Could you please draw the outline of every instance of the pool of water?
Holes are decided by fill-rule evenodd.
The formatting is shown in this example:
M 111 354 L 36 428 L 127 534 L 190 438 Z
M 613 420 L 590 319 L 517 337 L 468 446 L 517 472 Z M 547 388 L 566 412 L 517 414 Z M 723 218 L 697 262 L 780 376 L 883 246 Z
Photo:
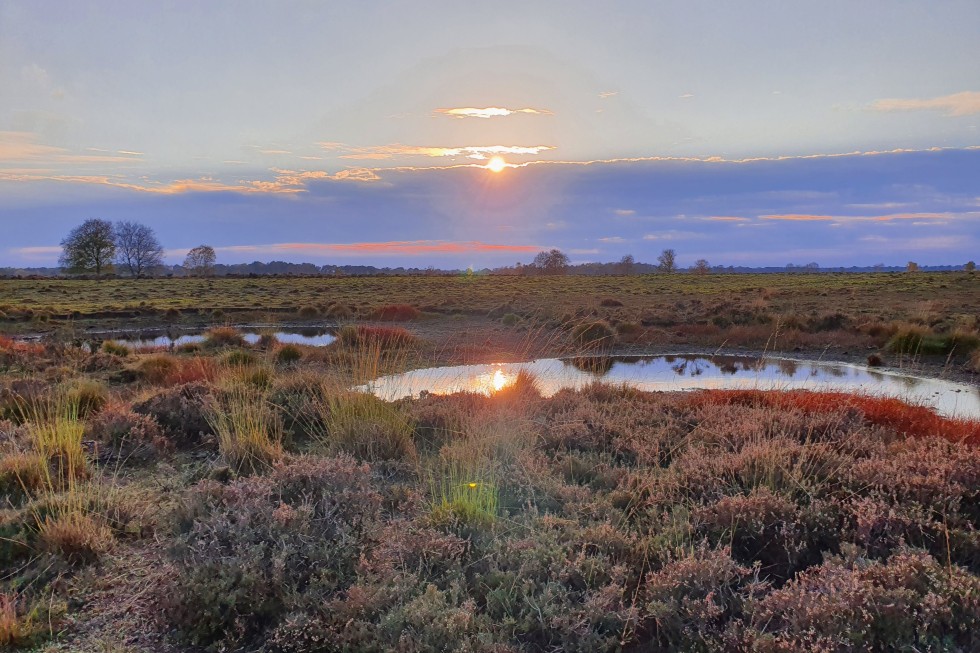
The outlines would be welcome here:
M 683 391 L 701 389 L 736 389 L 841 391 L 899 398 L 910 403 L 930 406 L 942 415 L 980 420 L 980 387 L 938 379 L 922 378 L 894 371 L 885 371 L 844 363 L 803 361 L 790 359 L 729 356 L 671 355 L 650 357 L 587 357 L 567 359 L 541 359 L 520 363 L 473 365 L 420 369 L 397 375 L 381 377 L 361 388 L 389 400 L 418 395 L 422 393 L 447 394 L 465 391 L 490 394 L 514 382 L 519 372 L 526 371 L 533 374 L 543 395 L 549 396 L 565 388 L 580 388 L 596 381 L 617 385 L 623 384 L 646 391 Z
M 326 346 L 335 341 L 334 329 L 321 328 L 284 328 L 276 329 L 252 327 L 240 327 L 241 331 L 246 342 L 253 344 L 257 343 L 262 334 L 268 333 L 276 337 L 279 342 L 315 346 Z M 187 344 L 204 342 L 205 336 L 203 332 L 192 333 L 164 332 L 153 330 L 124 335 L 116 334 L 104 334 L 103 338 L 133 348 L 168 348 Z

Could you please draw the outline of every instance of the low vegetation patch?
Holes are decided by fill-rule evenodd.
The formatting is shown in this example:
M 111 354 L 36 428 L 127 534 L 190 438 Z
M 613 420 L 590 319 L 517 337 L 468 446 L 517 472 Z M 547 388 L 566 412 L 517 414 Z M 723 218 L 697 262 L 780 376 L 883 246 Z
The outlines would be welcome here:
M 421 312 L 413 306 L 408 304 L 389 304 L 376 309 L 370 314 L 371 319 L 379 321 L 409 321 L 417 319 L 421 316 Z

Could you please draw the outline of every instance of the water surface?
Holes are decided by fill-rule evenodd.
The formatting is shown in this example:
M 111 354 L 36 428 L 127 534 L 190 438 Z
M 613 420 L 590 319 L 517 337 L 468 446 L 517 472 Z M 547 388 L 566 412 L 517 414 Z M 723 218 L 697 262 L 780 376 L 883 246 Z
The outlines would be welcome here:
M 296 328 L 280 328 L 236 327 L 242 334 L 247 343 L 254 344 L 258 342 L 262 334 L 272 334 L 279 342 L 312 346 L 327 346 L 336 340 L 333 329 L 312 327 Z M 148 330 L 126 335 L 107 334 L 105 339 L 133 348 L 169 348 L 187 344 L 200 343 L 205 340 L 205 332 L 162 332 L 158 330 Z
M 581 388 L 596 381 L 617 385 L 625 385 L 647 391 L 683 391 L 701 389 L 735 389 L 839 391 L 900 398 L 907 402 L 931 407 L 943 415 L 980 420 L 980 387 L 939 379 L 923 378 L 895 371 L 884 371 L 846 363 L 805 361 L 789 359 L 729 356 L 671 355 L 651 357 L 587 357 L 568 359 L 540 359 L 528 362 L 428 368 L 380 378 L 363 387 L 380 397 L 391 400 L 423 393 L 448 394 L 464 391 L 490 394 L 514 382 L 518 373 L 524 370 L 533 374 L 543 395 L 550 396 L 564 388 Z

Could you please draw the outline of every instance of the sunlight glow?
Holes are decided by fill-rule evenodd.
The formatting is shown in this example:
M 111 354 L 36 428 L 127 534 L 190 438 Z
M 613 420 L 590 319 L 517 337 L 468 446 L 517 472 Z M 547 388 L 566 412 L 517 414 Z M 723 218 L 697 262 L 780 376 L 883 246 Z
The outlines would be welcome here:
M 499 173 L 508 165 L 503 158 L 497 156 L 493 156 L 486 165 L 486 168 L 495 173 Z
M 491 378 L 491 384 L 494 392 L 498 392 L 508 385 L 510 381 L 503 373 L 500 369 L 496 369 Z

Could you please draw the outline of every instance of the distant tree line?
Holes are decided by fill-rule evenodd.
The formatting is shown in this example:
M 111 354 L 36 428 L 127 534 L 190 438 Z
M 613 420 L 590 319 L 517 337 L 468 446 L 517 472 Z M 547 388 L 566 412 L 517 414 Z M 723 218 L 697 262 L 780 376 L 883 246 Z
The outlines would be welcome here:
M 203 244 L 188 250 L 182 265 L 164 265 L 164 250 L 152 229 L 145 225 L 128 221 L 112 222 L 91 218 L 74 229 L 61 242 L 60 269 L 42 268 L 18 269 L 0 267 L 0 276 L 50 276 L 63 273 L 103 276 L 121 274 L 135 278 L 150 276 L 352 276 L 385 275 L 414 276 L 457 275 L 465 271 L 410 267 L 381 268 L 369 265 L 321 265 L 279 261 L 232 264 L 218 264 L 215 248 Z M 663 249 L 655 264 L 637 262 L 632 255 L 625 255 L 617 262 L 572 264 L 568 255 L 557 248 L 539 252 L 529 264 L 517 263 L 513 266 L 467 270 L 466 274 L 526 276 L 576 275 L 585 276 L 675 273 L 680 271 L 675 249 Z M 911 261 L 904 266 L 887 266 L 883 265 L 822 268 L 816 261 L 803 264 L 790 263 L 783 267 L 713 266 L 702 257 L 686 270 L 692 274 L 858 272 L 936 271 L 957 270 L 975 271 L 977 265 L 972 260 L 961 266 L 921 266 Z

